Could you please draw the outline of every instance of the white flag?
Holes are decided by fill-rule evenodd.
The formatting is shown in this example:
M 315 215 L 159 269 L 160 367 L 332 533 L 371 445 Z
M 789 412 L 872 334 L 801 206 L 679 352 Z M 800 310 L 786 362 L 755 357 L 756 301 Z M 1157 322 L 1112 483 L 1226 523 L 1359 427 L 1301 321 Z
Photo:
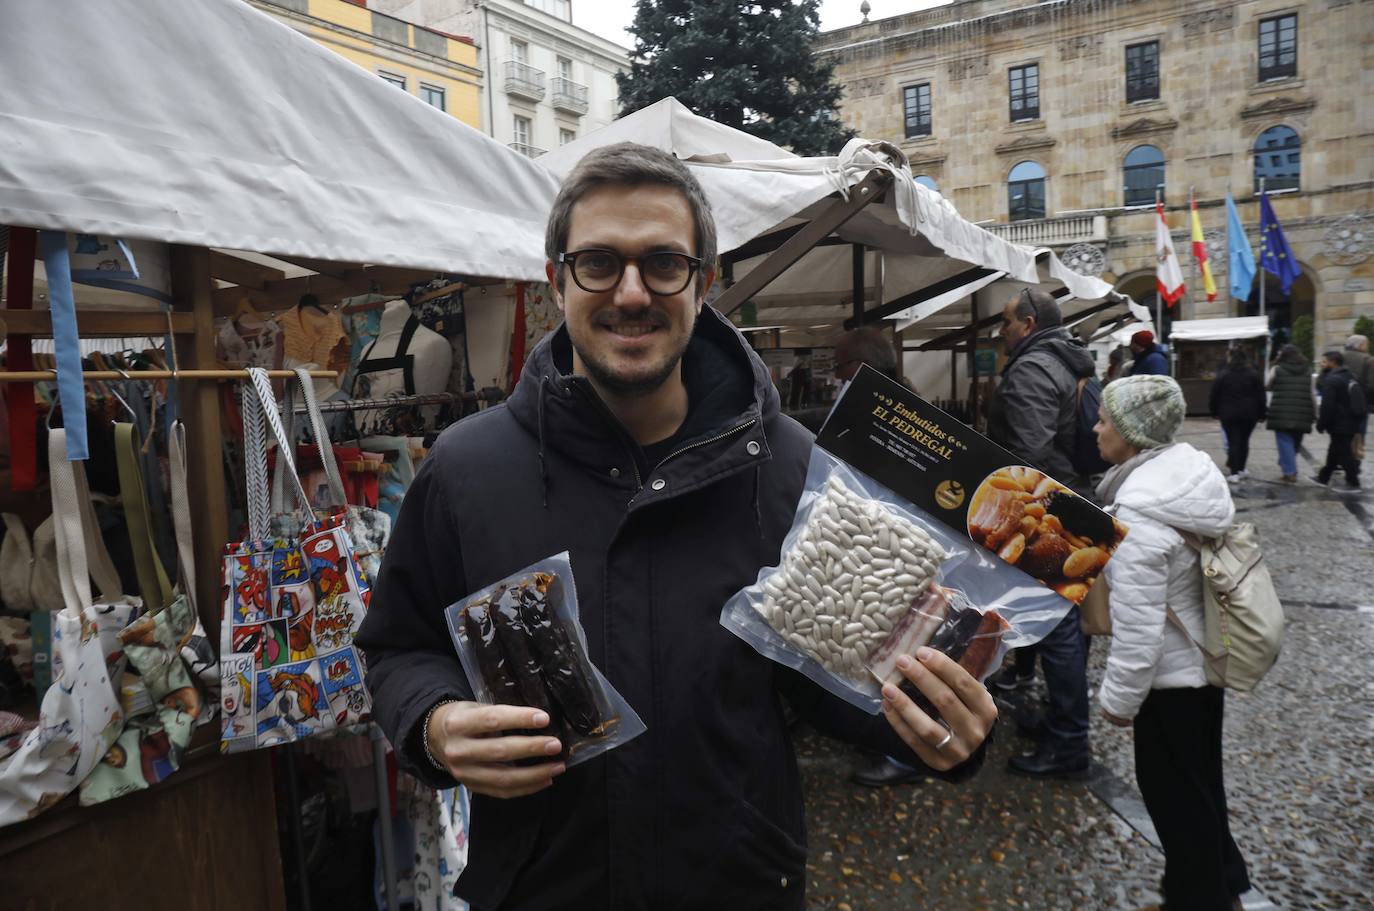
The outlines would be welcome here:
M 1169 230 L 1165 221 L 1162 206 L 1157 203 L 1156 247 L 1157 273 L 1157 293 L 1170 307 L 1174 306 L 1184 293 L 1185 287 L 1183 276 L 1172 242 Z

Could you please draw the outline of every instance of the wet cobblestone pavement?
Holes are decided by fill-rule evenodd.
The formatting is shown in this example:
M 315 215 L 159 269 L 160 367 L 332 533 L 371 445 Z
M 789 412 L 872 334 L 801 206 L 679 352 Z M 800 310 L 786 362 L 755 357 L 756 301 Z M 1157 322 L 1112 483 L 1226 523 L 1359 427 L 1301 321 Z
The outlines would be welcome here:
M 1272 434 L 1258 429 L 1251 441 L 1250 478 L 1233 486 L 1239 513 L 1258 527 L 1288 618 L 1281 661 L 1252 695 L 1228 694 L 1225 730 L 1225 765 L 1234 834 L 1247 860 L 1255 889 L 1244 897 L 1246 908 L 1294 911 L 1374 910 L 1374 600 L 1374 494 L 1280 483 Z M 991 911 L 995 909 L 1133 909 L 1156 902 L 1164 862 L 1135 786 L 1130 730 L 1107 726 L 1093 711 L 1093 777 L 1084 783 L 1044 782 L 1007 775 L 1006 758 L 1032 745 L 1014 734 L 1012 702 L 1001 702 L 1003 719 L 982 774 L 960 787 L 932 781 L 870 790 L 850 782 L 849 775 L 861 758 L 851 749 L 802 729 L 797 734 L 809 821 L 808 908 L 844 911 Z M 1181 438 L 1224 459 L 1215 422 L 1189 420 Z M 1106 641 L 1093 642 L 1089 687 L 1097 686 L 1107 654 Z M 1324 460 L 1326 437 L 1311 435 L 1305 442 L 1317 464 Z M 1365 486 L 1374 484 L 1374 459 L 1365 459 Z M 1317 465 L 1304 457 L 1302 477 L 1315 473 Z M 1038 685 L 1021 699 L 1032 702 L 1041 694 Z

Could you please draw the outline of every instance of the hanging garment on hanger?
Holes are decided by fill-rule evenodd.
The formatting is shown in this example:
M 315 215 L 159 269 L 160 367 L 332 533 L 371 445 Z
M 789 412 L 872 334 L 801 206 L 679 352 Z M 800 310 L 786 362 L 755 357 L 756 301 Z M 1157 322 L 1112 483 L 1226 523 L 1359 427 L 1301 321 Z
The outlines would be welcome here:
M 216 320 L 216 356 L 219 361 L 229 367 L 244 367 L 255 366 L 270 369 L 281 369 L 284 355 L 283 331 L 275 318 L 246 313 L 235 317 L 227 317 Z

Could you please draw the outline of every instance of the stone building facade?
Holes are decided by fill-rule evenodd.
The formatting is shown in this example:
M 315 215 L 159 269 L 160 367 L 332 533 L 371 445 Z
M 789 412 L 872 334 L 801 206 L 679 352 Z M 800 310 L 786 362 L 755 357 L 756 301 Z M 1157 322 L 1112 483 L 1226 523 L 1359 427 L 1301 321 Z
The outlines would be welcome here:
M 483 93 L 482 130 L 522 154 L 535 157 L 612 122 L 618 115 L 618 89 L 614 74 L 629 68 L 628 50 L 571 23 L 571 0 L 367 0 L 368 6 L 439 30 L 472 36 L 478 47 L 486 77 Z
M 1312 316 L 1317 347 L 1348 335 L 1358 314 L 1374 315 L 1374 3 L 1369 0 L 1047 0 L 961 0 L 946 6 L 823 33 L 816 46 L 845 88 L 841 118 L 864 137 L 897 141 L 909 156 L 914 173 L 935 185 L 966 217 L 1016 241 L 1053 248 L 1077 270 L 1100 275 L 1139 301 L 1154 304 L 1154 190 L 1159 189 L 1190 291 L 1176 318 L 1236 316 L 1258 313 L 1258 279 L 1247 302 L 1227 294 L 1225 194 L 1232 193 L 1258 257 L 1258 176 L 1265 176 L 1273 206 L 1303 271 L 1287 296 L 1272 277 L 1266 287 L 1266 308 L 1281 340 L 1299 316 Z M 1189 190 L 1196 196 L 1219 294 L 1209 303 L 1189 268 Z

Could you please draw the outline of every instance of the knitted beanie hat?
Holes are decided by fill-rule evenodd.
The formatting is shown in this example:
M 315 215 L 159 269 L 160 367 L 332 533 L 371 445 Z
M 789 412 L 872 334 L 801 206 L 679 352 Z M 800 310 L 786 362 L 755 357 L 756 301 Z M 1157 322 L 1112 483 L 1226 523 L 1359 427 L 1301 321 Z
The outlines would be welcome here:
M 1138 450 L 1147 450 L 1170 444 L 1184 419 L 1185 405 L 1180 387 L 1172 377 L 1161 375 L 1135 375 L 1116 380 L 1104 387 L 1102 399 L 1107 415 L 1124 440 Z

